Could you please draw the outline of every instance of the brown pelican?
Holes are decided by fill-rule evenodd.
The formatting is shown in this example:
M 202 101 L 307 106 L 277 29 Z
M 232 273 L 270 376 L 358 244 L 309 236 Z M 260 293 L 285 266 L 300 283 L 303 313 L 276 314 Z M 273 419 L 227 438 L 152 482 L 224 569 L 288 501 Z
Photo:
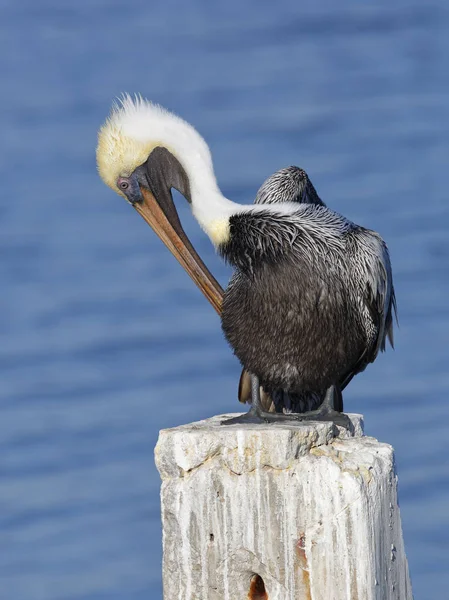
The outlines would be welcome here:
M 221 289 L 199 258 L 181 227 L 171 195 L 171 187 L 180 191 L 189 203 L 195 217 L 223 258 L 235 268 L 235 273 L 224 295 L 221 309 L 224 334 L 245 369 L 251 373 L 252 405 L 249 413 L 231 421 L 304 419 L 330 419 L 347 424 L 336 411 L 342 411 L 341 391 L 354 375 L 363 370 L 385 347 L 387 336 L 392 344 L 392 318 L 395 302 L 388 248 L 378 234 L 355 224 L 318 202 L 265 202 L 242 206 L 224 197 L 218 188 L 208 145 L 191 125 L 161 108 L 141 99 L 126 96 L 114 110 L 100 131 L 97 155 L 98 170 L 106 184 L 126 198 L 156 231 L 219 312 L 221 301 Z M 312 396 L 323 401 L 319 409 L 300 414 L 267 413 L 260 404 L 260 384 L 270 395 L 280 390 L 300 400 Z

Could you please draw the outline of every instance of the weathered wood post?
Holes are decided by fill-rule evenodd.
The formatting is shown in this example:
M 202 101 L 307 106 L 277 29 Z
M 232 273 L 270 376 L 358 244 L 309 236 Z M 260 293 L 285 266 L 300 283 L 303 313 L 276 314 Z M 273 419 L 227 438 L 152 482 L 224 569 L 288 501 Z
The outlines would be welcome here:
M 397 485 L 392 447 L 363 435 L 363 421 L 360 415 L 349 415 L 354 428 L 350 433 L 329 423 L 246 425 L 221 426 L 224 415 L 195 423 L 161 431 L 155 453 L 157 466 L 162 478 L 163 568 L 164 600 L 413 600 L 403 542 L 397 496 Z

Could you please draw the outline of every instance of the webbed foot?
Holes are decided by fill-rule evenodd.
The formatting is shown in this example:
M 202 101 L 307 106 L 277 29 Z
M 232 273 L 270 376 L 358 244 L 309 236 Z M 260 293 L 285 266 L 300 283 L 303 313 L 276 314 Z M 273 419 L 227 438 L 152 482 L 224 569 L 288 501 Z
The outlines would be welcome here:
M 348 416 L 338 410 L 342 405 L 342 399 L 340 390 L 335 386 L 331 386 L 326 392 L 325 398 L 318 409 L 302 413 L 273 413 L 263 410 L 260 401 L 259 381 L 257 377 L 253 375 L 251 376 L 252 392 L 252 404 L 251 408 L 247 413 L 222 421 L 222 425 L 244 424 L 248 423 L 257 424 L 287 422 L 319 421 L 326 422 L 331 422 L 348 430 L 353 430 L 353 425 Z

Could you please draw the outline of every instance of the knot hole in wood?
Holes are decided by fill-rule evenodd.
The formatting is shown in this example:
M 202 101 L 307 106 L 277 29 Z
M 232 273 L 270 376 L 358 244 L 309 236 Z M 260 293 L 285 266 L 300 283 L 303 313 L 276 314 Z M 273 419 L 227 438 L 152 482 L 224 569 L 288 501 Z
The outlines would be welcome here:
M 261 576 L 257 574 L 254 574 L 251 579 L 250 589 L 248 595 L 248 600 L 270 600 L 266 591 L 264 582 Z

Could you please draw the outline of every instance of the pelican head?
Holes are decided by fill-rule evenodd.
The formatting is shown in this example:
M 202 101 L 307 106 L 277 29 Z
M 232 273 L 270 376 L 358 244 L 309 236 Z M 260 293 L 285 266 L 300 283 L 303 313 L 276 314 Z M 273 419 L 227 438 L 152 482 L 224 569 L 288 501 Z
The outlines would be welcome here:
M 172 197 L 171 188 L 177 189 L 191 205 L 197 219 L 213 239 L 214 233 L 220 236 L 221 208 L 230 202 L 221 195 L 216 182 L 210 152 L 206 143 L 194 128 L 177 116 L 139 97 L 124 96 L 113 108 L 110 115 L 100 130 L 97 149 L 97 162 L 99 174 L 105 183 L 129 202 L 155 231 L 200 288 L 218 312 L 221 308 L 222 289 L 201 260 L 183 230 Z

